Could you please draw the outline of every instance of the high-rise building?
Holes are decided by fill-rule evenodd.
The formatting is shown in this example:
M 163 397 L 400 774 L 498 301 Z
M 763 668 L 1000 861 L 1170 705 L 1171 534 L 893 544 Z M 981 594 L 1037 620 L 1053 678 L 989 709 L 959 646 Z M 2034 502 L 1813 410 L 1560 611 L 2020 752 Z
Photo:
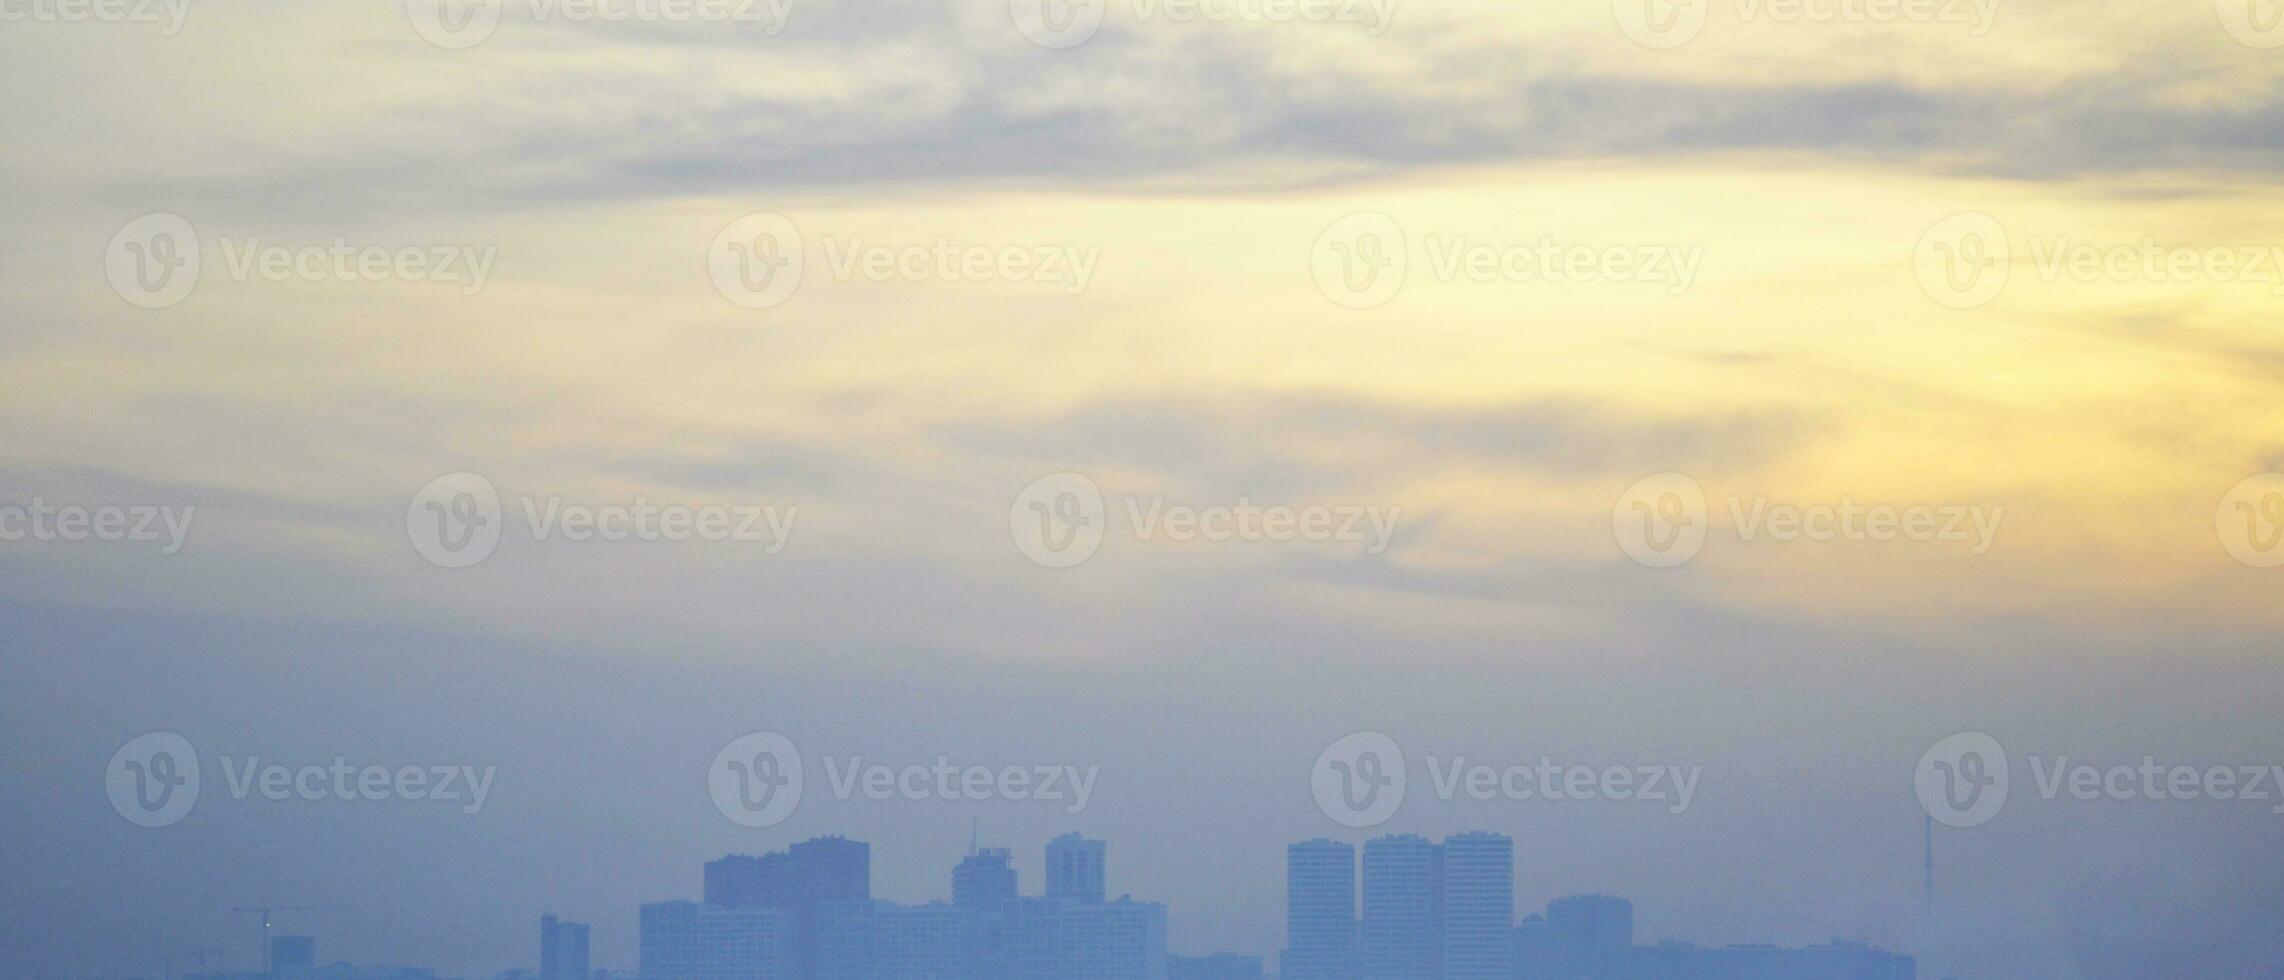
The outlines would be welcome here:
M 705 864 L 705 905 L 736 909 L 767 908 L 791 912 L 792 946 L 797 967 L 808 974 L 816 962 L 818 940 L 814 910 L 825 903 L 870 902 L 870 845 L 833 835 L 793 844 L 787 851 L 758 855 L 730 855 Z
M 1566 952 L 1556 938 L 1553 928 L 1542 915 L 1534 913 L 1526 917 L 1515 929 L 1514 941 L 1518 980 L 1566 980 L 1575 974 L 1568 966 Z
M 876 903 L 871 901 L 821 903 L 808 910 L 807 921 L 810 963 L 803 980 L 872 980 L 875 968 L 874 955 L 876 943 Z
M 786 896 L 791 904 L 798 906 L 837 901 L 862 901 L 870 899 L 870 844 L 831 835 L 797 843 L 788 849 L 785 866 L 788 882 Z
M 540 932 L 540 967 L 537 980 L 588 980 L 590 975 L 589 954 L 589 928 L 586 924 L 563 921 L 552 915 L 541 917 Z
M 784 864 L 786 905 L 796 914 L 796 961 L 804 975 L 814 975 L 819 969 L 819 938 L 817 934 L 816 910 L 830 903 L 870 903 L 870 844 L 831 835 L 797 843 L 788 848 Z
M 281 935 L 273 937 L 270 942 L 269 959 L 273 973 L 309 969 L 315 965 L 314 941 L 313 937 Z
M 794 952 L 794 919 L 791 913 L 778 909 L 728 907 L 681 901 L 646 904 L 640 908 L 639 964 L 644 980 L 793 980 L 798 964 Z
M 705 903 L 727 907 L 791 907 L 828 901 L 860 901 L 870 898 L 870 845 L 835 836 L 815 838 L 792 845 L 787 851 L 757 855 L 731 854 L 705 864 Z
M 995 979 L 1002 954 L 1006 908 L 1018 899 L 1018 878 L 1012 863 L 1012 852 L 1006 849 L 980 849 L 971 844 L 970 852 L 953 870 L 953 905 L 960 914 L 963 955 L 962 976 L 974 980 Z
M 1439 845 L 1440 971 L 1444 980 L 1514 980 L 1514 956 L 1513 841 L 1505 835 L 1478 832 L 1454 835 Z
M 1287 856 L 1286 909 L 1287 945 L 1280 962 L 1280 980 L 1353 980 L 1357 975 L 1356 942 L 1356 851 L 1352 845 L 1321 838 L 1288 846 Z
M 953 870 L 952 904 L 964 908 L 995 908 L 1018 896 L 1017 874 L 1012 865 L 1012 852 L 1006 849 L 988 848 L 975 851 L 964 858 Z
M 870 899 L 870 849 L 863 843 L 832 836 L 803 842 L 780 854 L 726 857 L 707 865 L 708 896 L 748 904 L 765 895 L 779 896 L 775 905 L 668 902 L 643 906 L 641 956 L 643 980 L 1112 980 L 1167 980 L 1166 909 L 1161 904 L 1097 899 L 1106 889 L 1104 843 L 1066 834 L 1048 847 L 1060 896 L 1019 898 L 1010 852 L 973 848 L 952 875 L 957 902 L 910 906 Z M 1225 955 L 1205 964 L 1244 980 L 1260 977 L 1259 960 Z M 543 937 L 558 930 L 551 919 L 543 924 Z
M 1616 975 L 1633 947 L 1633 909 L 1628 900 L 1600 895 L 1574 895 L 1556 899 L 1548 905 L 1544 919 L 1534 916 L 1523 925 L 1531 934 L 1517 946 L 1518 963 L 1525 978 Z
M 781 851 L 760 856 L 733 854 L 705 864 L 703 897 L 706 904 L 737 908 L 782 907 L 786 902 L 788 856 Z
M 881 904 L 876 910 L 874 930 L 874 971 L 871 980 L 954 980 L 965 975 L 972 960 L 966 945 L 970 933 L 965 926 L 963 910 L 951 905 L 935 903 L 919 906 Z
M 1165 980 L 1167 967 L 1165 906 L 1122 899 L 1112 903 L 1086 903 L 1054 898 L 1023 898 L 1004 906 L 1002 944 L 994 963 L 994 975 L 1005 980 Z
M 1063 930 L 1070 977 L 1076 980 L 1166 980 L 1167 941 L 1165 905 L 1121 899 L 1112 903 L 1073 903 L 1065 905 Z
M 1437 848 L 1425 838 L 1414 835 L 1392 835 L 1369 840 L 1364 847 L 1362 861 L 1362 922 L 1359 953 L 1362 980 L 1437 980 L 1440 925 L 1437 914 Z
M 913 907 L 878 901 L 821 903 L 813 908 L 814 965 L 806 980 L 958 980 L 969 975 L 964 910 L 941 903 Z
M 1106 845 L 1104 841 L 1088 839 L 1074 832 L 1057 837 L 1048 843 L 1046 850 L 1046 897 L 1065 899 L 1083 903 L 1103 904 L 1106 897 Z
M 1060 912 L 1064 903 L 1053 899 L 1026 897 L 1006 904 L 1000 911 L 1001 927 L 998 946 L 989 964 L 988 973 L 999 980 L 1059 980 L 1063 964 Z

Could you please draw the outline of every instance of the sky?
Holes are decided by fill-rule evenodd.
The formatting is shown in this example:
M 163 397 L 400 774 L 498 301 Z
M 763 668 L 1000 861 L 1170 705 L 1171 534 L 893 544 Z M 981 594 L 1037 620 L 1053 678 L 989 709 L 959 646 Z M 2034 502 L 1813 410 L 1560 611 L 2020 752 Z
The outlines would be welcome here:
M 1519 907 L 1584 890 L 1632 897 L 1645 939 L 1802 944 L 1852 938 L 1920 956 L 1924 977 L 2239 977 L 2284 968 L 2278 805 L 2199 791 L 2041 792 L 2058 768 L 2284 766 L 2276 640 L 2284 623 L 2284 206 L 2284 29 L 2270 0 L 2118 0 L 1301 3 L 1109 1 L 1057 30 L 1059 0 L 701 5 L 394 0 L 308 5 L 0 1 L 0 341 L 0 820 L 0 971 L 23 976 L 155 976 L 198 948 L 250 964 L 257 904 L 351 906 L 297 913 L 327 959 L 424 964 L 471 977 L 535 963 L 530 925 L 544 911 L 594 923 L 596 964 L 632 968 L 637 904 L 696 895 L 700 862 L 834 832 L 872 841 L 878 895 L 938 899 L 974 827 L 1038 888 L 1044 840 L 1069 829 L 1110 840 L 1111 891 L 1168 903 L 1175 952 L 1276 953 L 1287 842 L 1488 829 L 1516 837 Z M 1434 776 L 1460 759 L 1501 768 L 1538 763 L 1699 770 L 1691 801 L 1441 798 Z M 933 765 L 1095 770 L 1088 803 L 837 795 L 828 767 Z M 232 772 L 340 758 L 355 766 L 491 769 L 485 803 L 232 794 Z M 769 827 L 744 826 L 711 795 L 725 746 L 754 732 L 782 733 L 806 763 L 801 805 Z M 1383 733 L 1408 760 L 1409 794 L 1385 822 L 1352 827 L 1311 795 L 1331 745 Z M 202 763 L 199 802 L 165 827 L 124 820 L 114 770 L 145 733 L 179 734 Z M 1962 816 L 1915 796 L 1938 744 L 1983 732 L 2012 764 L 2004 809 Z M 576 540 L 565 514 L 651 505 L 755 532 Z M 472 564 L 435 534 L 475 488 L 498 533 Z M 118 537 L 34 528 L 33 505 L 126 512 Z M 1921 835 L 1932 814 L 1938 861 L 1937 916 L 1921 915 Z M 187 241 L 200 263 L 154 290 L 149 271 Z M 1100 538 L 1071 554 L 1053 522 L 1076 513 Z

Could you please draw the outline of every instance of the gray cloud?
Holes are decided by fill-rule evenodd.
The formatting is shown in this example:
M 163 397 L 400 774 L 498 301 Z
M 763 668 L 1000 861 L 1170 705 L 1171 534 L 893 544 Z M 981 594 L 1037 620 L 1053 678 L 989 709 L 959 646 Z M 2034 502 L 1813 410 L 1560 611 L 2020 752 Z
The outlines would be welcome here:
M 2043 87 L 1933 86 L 1900 79 L 1757 82 L 1627 75 L 1612 67 L 1578 67 L 1524 42 L 1461 44 L 1466 25 L 1408 25 L 1407 43 L 1447 52 L 1395 76 L 1325 61 L 1282 65 L 1251 44 L 1203 30 L 1175 42 L 1114 29 L 1069 52 L 1025 46 L 1000 24 L 974 24 L 940 11 L 882 13 L 838 5 L 798 8 L 797 29 L 766 39 L 725 31 L 548 26 L 551 46 L 569 39 L 627 59 L 698 57 L 738 82 L 782 72 L 786 84 L 709 89 L 653 70 L 575 71 L 542 54 L 556 49 L 510 34 L 448 61 L 412 42 L 370 52 L 377 77 L 468 79 L 467 84 L 372 110 L 365 135 L 314 144 L 284 131 L 233 168 L 165 168 L 89 188 L 106 198 L 130 190 L 217 207 L 354 212 L 502 208 L 737 192 L 825 194 L 908 183 L 997 183 L 1114 188 L 1140 181 L 1260 189 L 1444 165 L 1587 158 L 1659 158 L 1780 152 L 1952 173 L 2042 179 L 2175 168 L 2273 173 L 2284 160 L 2284 99 L 2273 85 L 2220 105 L 2167 98 L 2153 70 Z M 822 65 L 846 75 L 830 86 L 811 77 Z M 535 107 L 585 103 L 582 113 L 535 111 Z M 905 64 L 894 53 L 925 50 L 928 60 Z
M 1288 395 L 1169 393 L 1159 397 L 1105 399 L 1052 419 L 1030 419 L 942 428 L 939 437 L 980 451 L 1078 466 L 1110 466 L 1154 472 L 1200 485 L 1265 494 L 1353 492 L 1391 478 L 1408 479 L 1453 466 L 1507 468 L 1565 480 L 1624 477 L 1618 485 L 1648 473 L 1677 469 L 1710 475 L 1748 471 L 1784 454 L 1825 426 L 1820 420 L 1779 413 L 1683 418 L 1645 418 L 1592 402 L 1555 400 L 1476 407 L 1420 408 L 1344 394 L 1319 392 Z

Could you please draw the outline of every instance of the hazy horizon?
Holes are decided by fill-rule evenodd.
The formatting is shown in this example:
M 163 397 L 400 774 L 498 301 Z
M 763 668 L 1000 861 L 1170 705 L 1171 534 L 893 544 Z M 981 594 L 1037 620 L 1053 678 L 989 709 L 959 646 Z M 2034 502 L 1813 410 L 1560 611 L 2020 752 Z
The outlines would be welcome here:
M 1109 841 L 1109 892 L 1166 904 L 1173 953 L 1278 954 L 1288 843 L 1487 830 L 1514 838 L 1516 917 L 1575 892 L 1632 899 L 1644 943 L 1873 943 L 1937 978 L 2267 977 L 2284 970 L 2284 786 L 2240 800 L 2249 773 L 2284 784 L 2284 602 L 2284 207 L 2284 11 L 2271 0 L 1547 4 L 1026 0 L 926 3 L 396 0 L 327 6 L 0 0 L 0 69 L 24 94 L 0 115 L 0 728 L 9 846 L 0 862 L 0 976 L 161 977 L 203 948 L 236 971 L 256 968 L 257 905 L 350 906 L 279 916 L 332 959 L 480 977 L 534 966 L 541 913 L 592 924 L 595 966 L 635 969 L 639 904 L 698 896 L 702 862 L 835 833 L 871 843 L 875 897 L 940 900 L 976 825 L 1038 891 L 1044 842 L 1069 830 Z M 938 762 L 1093 774 L 1083 807 L 1008 790 L 869 794 L 856 767 Z M 1501 778 L 1545 759 L 1556 767 L 1697 772 L 1686 800 L 1519 798 Z M 763 820 L 721 799 L 728 746 L 780 734 L 803 762 L 799 805 Z M 1401 806 L 1367 821 L 1320 797 L 1351 737 L 1377 733 L 1406 763 Z M 372 793 L 265 796 L 259 769 L 333 764 L 387 770 Z M 195 805 L 163 795 L 149 734 L 179 734 L 198 763 Z M 426 799 L 395 771 L 490 772 L 482 803 Z M 1937 918 L 1922 915 L 1922 837 L 1933 817 Z M 2003 759 L 2004 805 L 1970 790 Z

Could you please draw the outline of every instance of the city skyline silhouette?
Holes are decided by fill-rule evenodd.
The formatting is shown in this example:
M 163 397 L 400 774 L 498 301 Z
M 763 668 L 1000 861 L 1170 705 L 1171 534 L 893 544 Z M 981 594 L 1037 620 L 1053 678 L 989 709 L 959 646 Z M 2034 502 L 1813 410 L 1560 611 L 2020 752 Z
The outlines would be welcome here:
M 359 0 L 0 0 L 0 441 L 0 980 L 141 980 L 307 974 L 293 980 L 628 980 L 702 980 L 959 975 L 958 980 L 1254 980 L 1828 980 L 2284 980 L 2284 411 L 2284 0 Z
M 922 904 L 898 904 L 872 896 L 870 844 L 837 836 L 808 839 L 765 854 L 729 854 L 705 863 L 698 895 L 641 904 L 637 963 L 630 968 L 595 967 L 590 924 L 541 914 L 535 968 L 510 968 L 491 975 L 497 980 L 727 980 L 861 980 L 1050 977 L 1150 980 L 1229 980 L 1275 976 L 1291 980 L 1591 980 L 1656 976 L 1680 980 L 1753 976 L 1789 980 L 1910 980 L 1918 975 L 1913 959 L 1844 940 L 1790 949 L 1755 942 L 1704 947 L 1670 940 L 1636 943 L 1635 910 L 1625 898 L 1589 894 L 1558 897 L 1542 912 L 1518 911 L 1513 898 L 1514 841 L 1504 835 L 1473 830 L 1435 842 L 1411 833 L 1370 837 L 1362 847 L 1322 838 L 1291 844 L 1285 857 L 1287 945 L 1269 955 L 1224 951 L 1174 954 L 1166 930 L 1166 904 L 1112 894 L 1108 843 L 1068 831 L 1047 842 L 1044 881 L 1026 894 L 1009 848 L 981 847 L 979 837 L 947 872 L 945 894 Z M 249 973 L 185 971 L 181 980 L 432 980 L 434 968 L 326 961 L 314 935 L 270 935 L 271 913 L 350 908 L 318 905 L 261 907 L 263 968 Z

